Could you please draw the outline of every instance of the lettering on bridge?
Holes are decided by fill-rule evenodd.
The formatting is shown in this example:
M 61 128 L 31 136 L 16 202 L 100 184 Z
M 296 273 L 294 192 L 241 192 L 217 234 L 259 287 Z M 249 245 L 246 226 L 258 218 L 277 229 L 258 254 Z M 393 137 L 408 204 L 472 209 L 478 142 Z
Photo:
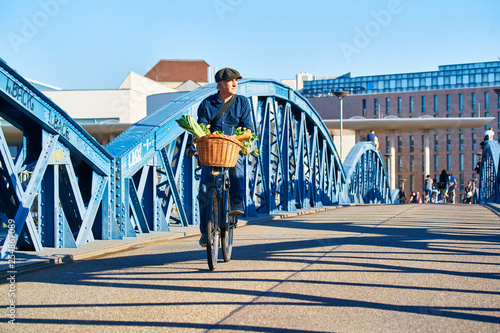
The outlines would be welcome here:
M 33 95 L 24 87 L 13 81 L 9 78 L 7 78 L 6 88 L 5 89 L 7 93 L 14 99 L 24 106 L 27 110 L 34 111 L 34 106 Z

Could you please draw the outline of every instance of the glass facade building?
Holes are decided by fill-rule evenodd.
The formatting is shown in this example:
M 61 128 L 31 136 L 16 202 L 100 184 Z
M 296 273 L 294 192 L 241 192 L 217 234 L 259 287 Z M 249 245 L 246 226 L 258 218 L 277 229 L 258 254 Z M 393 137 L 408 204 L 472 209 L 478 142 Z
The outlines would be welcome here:
M 468 88 L 492 86 L 500 86 L 500 61 L 486 62 L 466 64 L 447 65 L 439 66 L 437 71 L 411 73 L 382 75 L 353 77 L 349 73 L 333 79 L 305 81 L 302 93 L 305 97 L 313 97 L 332 96 L 334 91 L 349 91 L 353 94 L 368 94 L 402 92 L 434 90 L 445 89 Z
M 429 72 L 371 76 L 352 78 L 347 75 L 334 79 L 310 81 L 304 82 L 304 93 L 323 119 L 339 119 L 340 101 L 331 92 L 340 90 L 352 92 L 343 101 L 343 119 L 362 116 L 367 119 L 373 119 L 390 117 L 411 118 L 429 117 L 440 118 L 498 117 L 486 126 L 492 126 L 495 133 L 494 140 L 500 140 L 500 61 L 468 64 L 440 66 L 437 72 Z M 474 168 L 482 151 L 480 145 L 484 137 L 485 127 L 478 128 L 448 129 L 435 130 L 430 135 L 430 142 L 432 151 L 430 176 L 436 179 L 442 170 L 452 172 L 456 179 L 467 181 L 477 178 Z M 425 175 L 420 167 L 423 163 L 424 153 L 421 148 L 422 131 L 397 132 L 397 147 L 394 158 L 397 162 L 396 180 L 406 179 L 405 187 L 407 191 L 423 191 Z M 388 152 L 388 134 L 381 131 L 377 133 L 381 152 Z M 359 139 L 363 139 L 367 133 L 357 133 Z M 464 196 L 460 191 L 458 197 Z

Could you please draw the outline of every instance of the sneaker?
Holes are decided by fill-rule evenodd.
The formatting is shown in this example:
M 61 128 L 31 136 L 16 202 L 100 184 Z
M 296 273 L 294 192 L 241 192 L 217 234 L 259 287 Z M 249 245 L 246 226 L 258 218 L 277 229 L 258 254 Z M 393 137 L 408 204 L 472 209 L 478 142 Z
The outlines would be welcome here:
M 236 202 L 231 204 L 231 215 L 234 216 L 238 216 L 244 214 L 244 207 L 242 202 Z
M 207 245 L 207 235 L 205 234 L 201 234 L 200 240 L 199 241 L 199 245 L 202 247 L 206 247 Z

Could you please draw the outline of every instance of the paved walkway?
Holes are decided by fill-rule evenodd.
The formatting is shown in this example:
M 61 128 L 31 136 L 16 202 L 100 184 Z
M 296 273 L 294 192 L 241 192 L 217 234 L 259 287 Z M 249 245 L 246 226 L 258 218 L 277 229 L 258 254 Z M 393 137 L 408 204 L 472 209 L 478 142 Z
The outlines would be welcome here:
M 16 275 L 15 297 L 8 297 L 10 284 L 0 285 L 0 305 L 7 306 L 10 300 L 15 299 L 16 325 L 1 322 L 0 331 L 12 330 L 22 332 L 84 331 L 121 332 L 169 331 L 348 332 L 424 332 L 434 331 L 457 332 L 500 332 L 500 216 L 498 212 L 478 205 L 363 205 L 251 224 L 236 230 L 233 258 L 228 264 L 220 262 L 213 273 L 208 270 L 204 251 L 197 246 L 198 237 L 188 237 L 138 244 L 132 249 L 70 264 Z

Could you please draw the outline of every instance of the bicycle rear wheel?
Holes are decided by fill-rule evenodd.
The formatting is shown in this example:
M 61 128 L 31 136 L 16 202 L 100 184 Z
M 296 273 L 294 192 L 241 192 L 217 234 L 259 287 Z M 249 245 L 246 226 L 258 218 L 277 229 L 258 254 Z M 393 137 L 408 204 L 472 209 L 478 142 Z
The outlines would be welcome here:
M 219 203 L 219 199 L 215 188 L 212 188 L 209 193 L 207 211 L 207 258 L 209 269 L 213 271 L 217 264 L 218 257 L 219 237 L 220 233 L 219 224 L 220 207 Z

